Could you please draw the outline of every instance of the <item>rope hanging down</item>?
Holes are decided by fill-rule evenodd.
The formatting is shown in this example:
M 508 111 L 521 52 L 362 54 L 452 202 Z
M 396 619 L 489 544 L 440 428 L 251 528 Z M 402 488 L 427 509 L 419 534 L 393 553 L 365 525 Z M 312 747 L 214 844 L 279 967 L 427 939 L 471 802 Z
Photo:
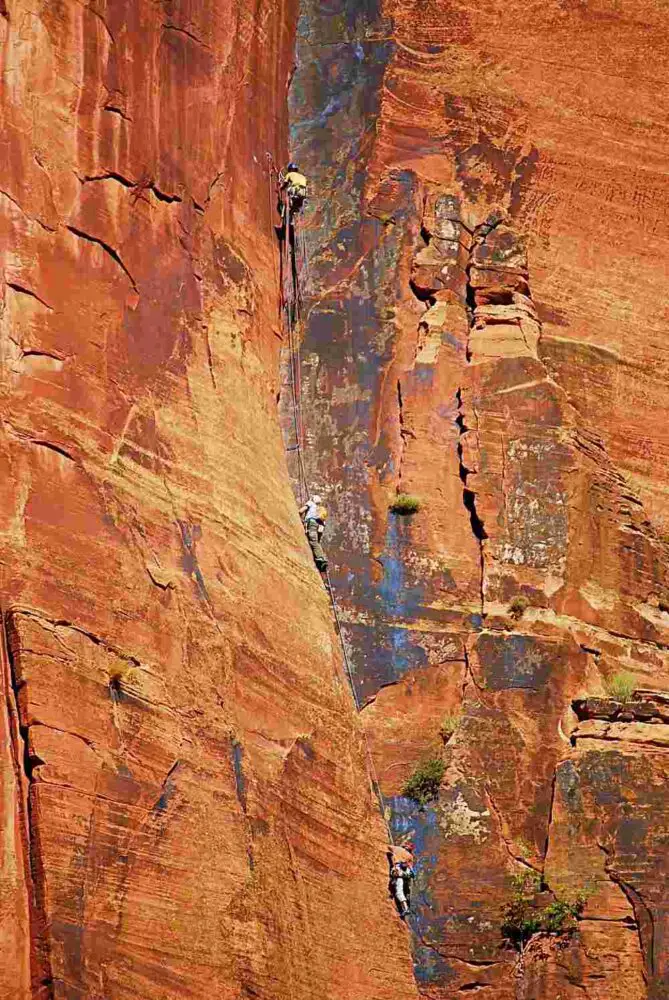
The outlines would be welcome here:
M 301 502 L 306 502 L 311 493 L 307 479 L 303 453 L 303 425 L 301 403 L 301 371 L 300 342 L 297 327 L 301 321 L 302 305 L 300 278 L 307 275 L 308 261 L 305 234 L 291 220 L 290 202 L 286 189 L 279 192 L 282 212 L 282 225 L 279 231 L 281 246 L 280 288 L 281 292 L 280 309 L 288 340 L 289 368 L 294 426 L 296 443 L 294 448 L 297 458 Z M 352 668 L 343 634 L 340 617 L 329 572 L 326 568 L 325 576 L 335 624 L 340 643 L 346 675 L 357 713 L 361 713 L 361 704 L 357 692 Z M 367 773 L 372 793 L 377 800 L 386 828 L 390 845 L 394 842 L 377 773 L 366 734 L 363 729 Z M 273 176 L 279 177 L 270 153 L 267 153 L 270 197 L 270 206 L 273 210 Z

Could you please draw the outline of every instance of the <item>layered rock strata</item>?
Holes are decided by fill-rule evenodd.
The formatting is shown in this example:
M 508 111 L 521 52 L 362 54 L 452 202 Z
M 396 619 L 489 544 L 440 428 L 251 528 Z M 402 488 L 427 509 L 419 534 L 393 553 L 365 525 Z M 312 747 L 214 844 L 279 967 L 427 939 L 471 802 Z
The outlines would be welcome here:
M 667 363 L 661 315 L 667 181 L 656 115 L 668 98 L 640 68 L 651 38 L 667 40 L 665 22 L 652 4 L 474 4 L 442 0 L 315 3 L 303 0 L 298 33 L 298 68 L 292 87 L 293 151 L 312 180 L 311 207 L 304 222 L 310 257 L 301 353 L 308 478 L 325 497 L 331 512 L 329 551 L 366 728 L 395 832 L 418 843 L 419 875 L 412 929 L 415 971 L 421 994 L 434 1000 L 479 991 L 496 998 L 659 997 L 669 990 L 663 929 L 666 909 L 665 764 L 661 741 L 642 738 L 636 720 L 595 723 L 577 722 L 571 700 L 604 693 L 615 673 L 625 670 L 647 689 L 669 689 L 665 429 L 659 415 Z M 535 936 L 521 956 L 502 932 L 514 875 L 534 871 L 553 899 L 588 895 L 575 932 Z M 423 758 L 443 758 L 446 774 L 437 799 L 423 809 L 401 794 L 405 780 Z M 397 492 L 416 495 L 423 506 L 410 518 L 388 512 Z

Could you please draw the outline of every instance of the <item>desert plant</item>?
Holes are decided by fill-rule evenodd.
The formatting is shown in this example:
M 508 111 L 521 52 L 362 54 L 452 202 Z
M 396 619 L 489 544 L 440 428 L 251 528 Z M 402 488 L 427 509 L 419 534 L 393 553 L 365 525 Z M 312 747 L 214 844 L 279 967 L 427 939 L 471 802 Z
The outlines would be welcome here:
M 415 801 L 422 807 L 437 797 L 438 791 L 445 772 L 444 762 L 439 758 L 432 758 L 423 761 L 418 765 L 403 787 L 402 795 Z
M 513 876 L 511 880 L 512 894 L 502 913 L 502 933 L 504 937 L 511 941 L 517 946 L 522 948 L 528 939 L 539 930 L 540 924 L 538 913 L 534 901 L 541 888 L 541 876 L 533 871 L 526 871 L 521 874 Z
M 541 911 L 540 915 L 541 929 L 546 933 L 563 934 L 576 929 L 577 919 L 583 911 L 586 900 L 585 895 L 580 894 L 572 901 L 558 897 Z
M 451 738 L 461 721 L 461 716 L 458 712 L 457 714 L 448 714 L 443 719 L 439 729 L 439 734 L 443 741 L 446 742 Z
M 629 701 L 634 691 L 636 684 L 636 680 L 634 676 L 628 672 L 624 671 L 619 671 L 606 681 L 606 687 L 608 695 L 616 701 L 624 702 Z
M 518 595 L 509 603 L 509 615 L 515 620 L 519 620 L 523 615 L 529 606 L 529 600 L 524 596 Z
M 526 872 L 512 878 L 512 897 L 503 909 L 502 935 L 522 951 L 529 938 L 538 933 L 560 935 L 571 933 L 577 927 L 577 921 L 585 906 L 588 896 L 587 891 L 582 891 L 571 897 L 554 895 L 553 901 L 543 908 L 537 904 L 537 896 L 542 888 L 541 876 L 535 872 Z
M 419 498 L 410 494 L 400 493 L 389 506 L 390 511 L 395 514 L 402 515 L 410 515 L 418 512 L 421 508 L 421 502 Z

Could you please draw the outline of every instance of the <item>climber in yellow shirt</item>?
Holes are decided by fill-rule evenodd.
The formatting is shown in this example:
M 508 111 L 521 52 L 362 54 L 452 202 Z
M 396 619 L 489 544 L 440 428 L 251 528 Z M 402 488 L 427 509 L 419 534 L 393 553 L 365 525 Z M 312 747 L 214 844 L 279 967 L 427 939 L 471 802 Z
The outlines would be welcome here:
M 287 165 L 285 173 L 281 173 L 279 178 L 280 182 L 281 192 L 287 195 L 290 212 L 291 217 L 300 211 L 306 198 L 307 192 L 307 180 L 305 176 L 294 162 L 291 162 Z M 282 206 L 282 216 L 283 214 L 283 204 Z

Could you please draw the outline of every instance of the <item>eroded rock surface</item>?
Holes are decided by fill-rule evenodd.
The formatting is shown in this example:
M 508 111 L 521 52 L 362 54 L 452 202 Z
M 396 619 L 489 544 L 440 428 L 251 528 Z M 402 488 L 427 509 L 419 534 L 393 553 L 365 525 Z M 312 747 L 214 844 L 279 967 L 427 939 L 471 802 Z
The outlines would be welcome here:
M 407 939 L 388 898 L 384 831 L 368 782 L 361 733 L 344 681 L 327 599 L 312 564 L 291 491 L 275 407 L 279 385 L 276 250 L 265 154 L 286 156 L 286 91 L 293 55 L 296 8 L 289 2 L 8 0 L 0 5 L 2 73 L 0 392 L 0 504 L 2 635 L 0 930 L 0 996 L 7 999 L 218 998 L 401 1000 L 415 995 Z
M 312 202 L 305 224 L 310 253 L 302 360 L 308 474 L 332 511 L 329 550 L 366 727 L 394 828 L 418 843 L 419 871 L 412 929 L 415 971 L 421 994 L 434 1000 L 477 992 L 500 1000 L 667 996 L 663 926 L 667 906 L 663 723 L 628 718 L 577 720 L 571 701 L 606 694 L 606 682 L 623 670 L 642 688 L 668 690 L 666 423 L 661 417 L 667 368 L 663 270 L 667 250 L 665 150 L 656 117 L 669 98 L 654 74 L 669 50 L 665 20 L 652 3 L 470 3 L 465 0 L 339 0 L 326 6 L 303 0 L 292 101 L 294 152 L 312 180 Z M 587 889 L 588 900 L 575 933 L 535 937 L 521 956 L 502 937 L 512 875 L 534 870 L 558 897 Z M 423 810 L 400 793 L 417 762 L 438 755 L 447 767 L 438 798 Z M 419 496 L 423 509 L 409 518 L 387 509 L 398 491 Z M 444 743 L 444 717 L 458 721 Z

